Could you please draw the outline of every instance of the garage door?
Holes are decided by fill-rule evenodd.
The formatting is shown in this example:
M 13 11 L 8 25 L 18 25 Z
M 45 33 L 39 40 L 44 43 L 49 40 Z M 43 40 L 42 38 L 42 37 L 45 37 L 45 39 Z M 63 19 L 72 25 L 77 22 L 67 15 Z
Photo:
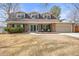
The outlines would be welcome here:
M 62 24 L 56 24 L 56 32 L 72 32 L 72 27 L 71 29 L 72 25 L 73 24 L 66 24 L 60 23 Z

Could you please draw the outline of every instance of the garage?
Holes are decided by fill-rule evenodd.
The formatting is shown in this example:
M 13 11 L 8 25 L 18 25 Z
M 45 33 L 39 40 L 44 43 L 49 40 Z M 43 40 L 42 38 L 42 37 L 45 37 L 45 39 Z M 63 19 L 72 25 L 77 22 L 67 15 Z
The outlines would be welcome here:
M 67 32 L 65 33 L 69 32 L 72 32 L 72 24 L 70 23 L 56 23 L 56 32 L 65 32 L 63 33 Z

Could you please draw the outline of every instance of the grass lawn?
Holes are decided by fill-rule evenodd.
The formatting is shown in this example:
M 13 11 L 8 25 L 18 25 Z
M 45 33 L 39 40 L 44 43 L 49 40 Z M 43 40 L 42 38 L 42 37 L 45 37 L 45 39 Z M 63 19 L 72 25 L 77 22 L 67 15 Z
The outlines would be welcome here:
M 79 39 L 78 38 L 74 38 L 66 36 L 58 35 L 55 34 L 51 35 L 37 35 L 23 34 L 0 34 L 0 55 L 3 55 L 1 56 L 5 55 L 14 56 L 22 55 L 26 56 L 24 55 L 28 56 L 26 55 L 35 56 L 41 56 L 39 55 L 44 56 L 51 55 L 49 56 L 54 55 L 59 55 L 57 56 L 62 55 L 79 55 Z

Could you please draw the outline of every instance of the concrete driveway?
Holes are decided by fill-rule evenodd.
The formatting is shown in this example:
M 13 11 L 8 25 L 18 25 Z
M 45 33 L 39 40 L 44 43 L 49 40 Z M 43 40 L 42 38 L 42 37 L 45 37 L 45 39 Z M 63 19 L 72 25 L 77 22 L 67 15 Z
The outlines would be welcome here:
M 79 33 L 59 33 L 47 34 L 41 34 L 33 33 L 29 33 L 32 35 L 64 35 L 73 37 L 78 38 L 79 38 Z
M 79 33 L 60 33 L 57 35 L 62 35 L 71 36 L 72 37 L 79 38 Z

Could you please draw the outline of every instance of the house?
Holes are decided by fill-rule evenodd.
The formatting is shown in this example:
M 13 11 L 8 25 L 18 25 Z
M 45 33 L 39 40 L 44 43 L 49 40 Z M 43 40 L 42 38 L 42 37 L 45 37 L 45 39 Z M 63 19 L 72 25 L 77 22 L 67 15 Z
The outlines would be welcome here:
M 23 27 L 24 28 L 24 32 L 79 32 L 78 30 L 78 26 L 75 26 L 75 23 L 63 22 L 61 22 L 54 16 L 49 12 L 44 13 L 32 12 L 28 13 L 22 12 L 16 12 L 16 14 L 12 14 L 11 18 L 10 16 L 9 19 L 7 21 L 7 26 L 10 27 L 17 27 L 19 25 Z M 14 17 L 15 17 L 15 18 L 14 19 Z M 78 24 L 77 23 L 77 25 L 78 25 Z

